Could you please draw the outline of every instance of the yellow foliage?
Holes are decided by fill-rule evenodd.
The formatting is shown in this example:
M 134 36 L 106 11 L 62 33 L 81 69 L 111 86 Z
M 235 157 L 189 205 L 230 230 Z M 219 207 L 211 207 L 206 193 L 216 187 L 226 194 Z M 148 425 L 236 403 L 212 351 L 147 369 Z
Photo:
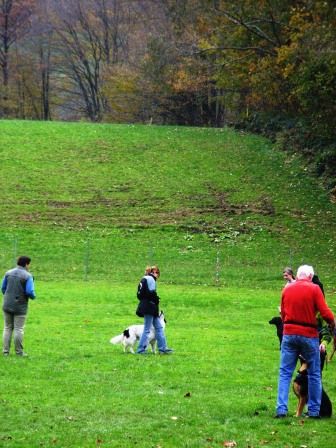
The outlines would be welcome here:
M 137 74 L 127 66 L 119 65 L 110 65 L 105 68 L 102 75 L 102 93 L 107 105 L 104 119 L 107 119 L 117 121 L 132 121 L 138 112 L 140 107 L 140 101 L 138 97 L 138 83 L 139 83 Z
M 175 72 L 170 84 L 172 88 L 175 92 L 195 91 L 199 90 L 206 80 L 206 76 L 201 73 L 193 73 L 182 67 Z

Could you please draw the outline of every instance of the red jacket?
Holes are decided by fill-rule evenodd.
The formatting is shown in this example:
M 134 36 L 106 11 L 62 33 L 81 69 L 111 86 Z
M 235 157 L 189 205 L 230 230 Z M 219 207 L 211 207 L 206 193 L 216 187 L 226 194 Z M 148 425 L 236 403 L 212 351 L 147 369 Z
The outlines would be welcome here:
M 296 282 L 286 285 L 282 292 L 281 307 L 281 314 L 284 325 L 283 335 L 301 335 L 307 337 L 318 337 L 316 314 L 319 311 L 324 320 L 333 326 L 334 324 L 334 316 L 327 304 L 319 286 L 308 280 L 297 280 Z

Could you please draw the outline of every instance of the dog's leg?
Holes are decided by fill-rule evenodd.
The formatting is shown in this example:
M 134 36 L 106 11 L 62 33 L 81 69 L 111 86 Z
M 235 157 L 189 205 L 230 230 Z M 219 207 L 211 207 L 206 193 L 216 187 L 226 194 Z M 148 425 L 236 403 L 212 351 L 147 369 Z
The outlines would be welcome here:
M 301 386 L 295 382 L 293 382 L 293 389 L 294 393 L 298 399 L 298 403 L 295 416 L 299 418 L 302 414 L 305 406 L 307 402 L 307 398 L 306 396 L 301 394 Z
M 298 417 L 302 416 L 304 408 L 307 402 L 307 397 L 305 396 L 300 396 L 298 405 L 296 413 L 296 417 Z
M 133 346 L 134 348 L 135 341 L 131 340 L 130 339 L 129 337 L 126 341 L 125 339 L 123 346 L 124 344 L 124 353 L 128 353 L 129 352 L 134 353 Z
M 150 342 L 151 346 L 152 353 L 155 354 L 156 350 L 156 341 L 155 339 Z
M 135 335 L 128 337 L 128 345 L 130 353 L 134 354 L 135 353 L 134 350 L 137 340 L 136 336 Z

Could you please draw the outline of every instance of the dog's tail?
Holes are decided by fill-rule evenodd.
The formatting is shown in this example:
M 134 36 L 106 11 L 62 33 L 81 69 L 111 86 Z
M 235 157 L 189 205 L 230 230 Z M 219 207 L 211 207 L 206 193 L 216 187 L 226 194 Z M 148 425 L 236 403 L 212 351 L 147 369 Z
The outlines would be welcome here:
M 121 334 L 116 336 L 110 339 L 110 343 L 115 345 L 120 344 L 121 344 L 124 338 L 124 334 L 123 333 Z
M 323 388 L 322 386 L 322 395 L 321 399 L 320 416 L 323 417 L 331 417 L 332 415 L 332 404 L 327 394 Z

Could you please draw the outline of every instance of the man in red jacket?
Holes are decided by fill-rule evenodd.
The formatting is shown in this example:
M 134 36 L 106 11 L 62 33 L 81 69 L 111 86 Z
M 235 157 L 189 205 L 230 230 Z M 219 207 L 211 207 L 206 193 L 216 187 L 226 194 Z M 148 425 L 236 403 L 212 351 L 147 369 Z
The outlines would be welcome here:
M 286 285 L 282 292 L 281 307 L 281 315 L 284 326 L 280 364 L 276 418 L 286 417 L 288 412 L 288 398 L 290 383 L 300 353 L 305 358 L 308 364 L 308 416 L 312 418 L 319 418 L 322 388 L 321 383 L 319 344 L 316 316 L 318 311 L 333 330 L 335 326 L 334 315 L 326 303 L 320 288 L 311 281 L 315 271 L 311 266 L 303 265 L 298 268 L 296 282 Z

